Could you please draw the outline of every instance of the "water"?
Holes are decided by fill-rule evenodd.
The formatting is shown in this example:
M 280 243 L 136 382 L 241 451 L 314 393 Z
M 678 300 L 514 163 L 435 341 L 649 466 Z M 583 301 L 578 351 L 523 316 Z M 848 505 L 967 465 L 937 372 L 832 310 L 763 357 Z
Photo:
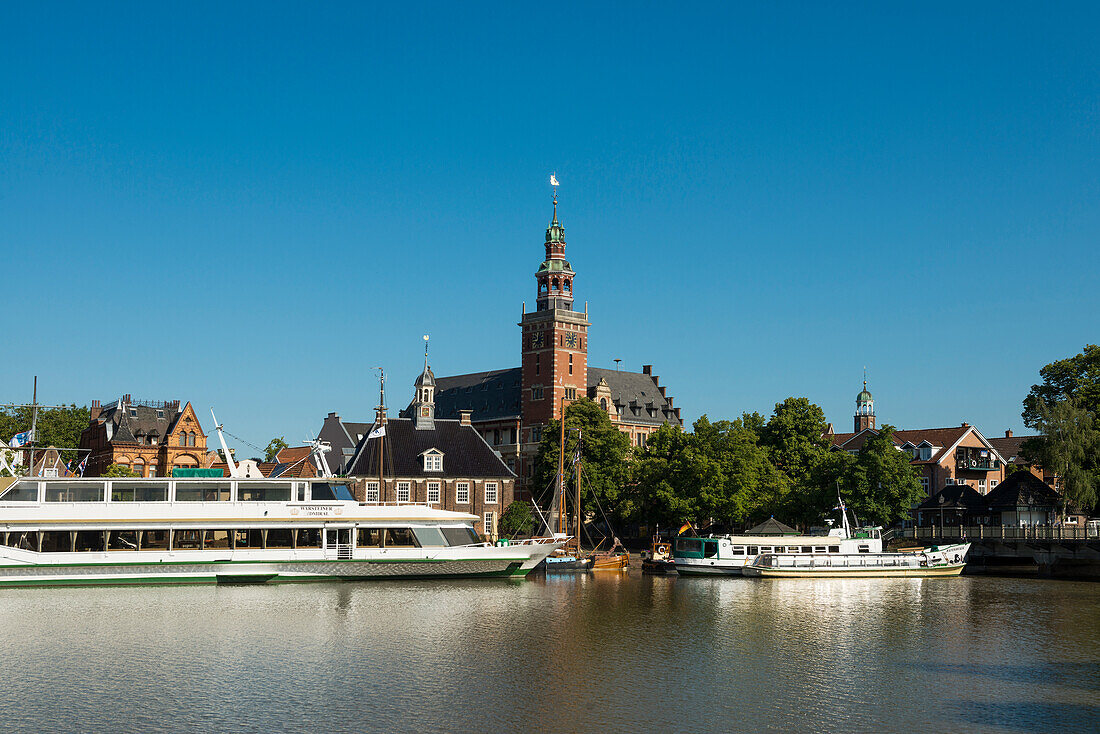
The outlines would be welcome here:
M 4 660 L 0 715 L 4 730 L 273 731 L 277 730 L 506 732 L 731 731 L 1100 731 L 1100 584 L 972 577 L 954 579 L 770 580 L 647 577 L 634 570 L 629 574 L 560 575 L 523 581 L 385 582 L 267 586 L 0 590 Z

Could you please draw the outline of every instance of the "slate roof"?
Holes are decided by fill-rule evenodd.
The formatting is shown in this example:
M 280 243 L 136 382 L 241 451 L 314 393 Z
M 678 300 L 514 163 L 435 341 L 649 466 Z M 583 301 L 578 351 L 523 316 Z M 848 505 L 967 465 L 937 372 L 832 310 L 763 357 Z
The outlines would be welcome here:
M 1014 509 L 1018 507 L 1035 506 L 1056 506 L 1060 500 L 1059 494 L 1047 484 L 1028 471 L 1016 471 L 987 494 L 984 499 L 991 509 Z
M 104 407 L 97 420 L 106 423 L 111 423 L 110 443 L 137 443 L 137 436 L 157 435 L 161 442 L 174 431 L 175 426 L 182 414 L 182 408 L 177 401 L 158 407 L 117 402 L 112 405 Z M 165 417 L 158 417 L 158 412 Z
M 648 374 L 593 367 L 588 367 L 587 378 L 589 392 L 598 385 L 601 379 L 605 380 L 610 388 L 613 402 L 616 408 L 622 407 L 621 420 L 633 423 L 660 425 L 666 422 L 677 426 L 682 425 L 682 421 L 673 410 L 668 398 L 660 393 L 655 376 Z
M 384 474 L 388 477 L 411 478 L 493 478 L 508 479 L 516 476 L 471 425 L 461 425 L 458 420 L 436 419 L 433 428 L 416 430 L 413 419 L 396 418 L 387 420 L 385 439 L 360 440 L 347 472 L 348 476 L 377 477 L 379 472 L 379 447 L 384 446 Z M 443 472 L 425 472 L 420 454 L 431 448 L 438 448 L 443 454 Z
M 744 532 L 744 535 L 755 536 L 776 536 L 799 535 L 798 531 L 776 520 L 772 517 L 760 524 Z
M 436 378 L 435 413 L 437 419 L 458 419 L 462 410 L 470 410 L 474 421 L 519 419 L 521 415 L 522 368 L 504 369 Z M 612 402 L 623 409 L 621 416 L 626 422 L 659 425 L 668 422 L 674 425 L 682 425 L 682 421 L 674 411 L 668 398 L 661 394 L 655 378 L 649 374 L 588 367 L 587 380 L 589 394 L 603 378 L 611 389 Z M 412 417 L 409 406 L 400 412 L 401 417 Z
M 988 440 L 1008 463 L 1017 464 L 1028 464 L 1020 455 L 1020 448 L 1024 441 L 1037 436 L 1013 436 L 1011 437 L 992 438 Z
M 917 510 L 980 510 L 986 508 L 986 498 L 969 485 L 963 484 L 949 484 L 917 506 Z

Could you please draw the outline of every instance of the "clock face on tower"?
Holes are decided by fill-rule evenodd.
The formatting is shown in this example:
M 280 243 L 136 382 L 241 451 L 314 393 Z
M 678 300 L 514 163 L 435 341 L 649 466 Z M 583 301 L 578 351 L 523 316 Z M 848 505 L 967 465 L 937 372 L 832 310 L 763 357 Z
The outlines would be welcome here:
M 542 332 L 537 332 L 531 335 L 531 344 L 532 348 L 542 348 L 544 345 L 544 337 Z
M 568 333 L 565 338 L 565 343 L 567 347 L 571 348 L 575 348 L 577 343 L 577 335 L 574 333 Z

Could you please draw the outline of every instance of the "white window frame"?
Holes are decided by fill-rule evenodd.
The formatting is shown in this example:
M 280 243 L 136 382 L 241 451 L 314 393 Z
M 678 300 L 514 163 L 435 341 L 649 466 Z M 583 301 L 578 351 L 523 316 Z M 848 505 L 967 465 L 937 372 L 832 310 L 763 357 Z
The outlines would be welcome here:
M 366 481 L 365 498 L 365 502 L 380 502 L 379 482 L 375 481 Z
M 995 479 L 991 479 L 989 483 L 989 490 L 991 491 L 999 484 L 999 480 Z
M 427 492 L 426 499 L 429 504 L 437 504 L 441 502 L 441 482 L 435 481 L 427 483 Z
M 443 471 L 443 457 L 441 453 L 424 453 L 424 471 L 441 472 Z
M 499 501 L 499 485 L 495 482 L 486 482 L 484 486 L 484 504 L 497 504 Z
M 978 489 L 979 493 L 984 494 L 986 493 L 986 479 L 978 479 Z
M 470 482 L 456 482 L 455 492 L 456 490 L 455 500 L 457 504 L 470 504 Z
M 398 481 L 396 484 L 396 493 L 395 497 L 397 502 L 409 502 L 411 495 L 411 482 L 407 481 Z
M 483 534 L 491 538 L 495 534 L 496 526 L 496 515 L 495 511 L 488 511 L 484 513 L 483 520 Z
M 929 490 L 929 478 L 923 476 L 918 478 L 923 491 L 927 494 Z

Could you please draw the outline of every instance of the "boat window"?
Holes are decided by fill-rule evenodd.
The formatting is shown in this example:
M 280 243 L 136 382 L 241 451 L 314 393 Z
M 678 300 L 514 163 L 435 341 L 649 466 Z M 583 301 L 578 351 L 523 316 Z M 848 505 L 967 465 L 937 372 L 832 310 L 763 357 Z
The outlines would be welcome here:
M 357 542 L 359 547 L 381 547 L 382 530 L 377 528 L 360 528 L 358 531 L 358 538 Z
M 305 528 L 297 530 L 297 548 L 321 548 L 321 530 L 318 528 Z
M 760 548 L 756 546 L 748 546 L 748 555 L 755 556 L 759 554 Z
M 111 491 L 111 502 L 118 502 L 136 501 L 143 502 L 160 502 L 167 501 L 167 483 L 113 483 Z
M 12 532 L 7 534 L 6 546 L 22 549 L 36 551 L 38 542 L 37 532 Z
M 238 501 L 274 502 L 285 502 L 291 500 L 290 483 L 253 483 L 238 483 Z
M 420 527 L 412 529 L 418 543 L 422 547 L 432 547 L 447 546 L 448 544 L 445 537 L 438 527 Z
M 332 486 L 325 483 L 316 483 L 311 486 L 311 499 L 314 501 L 332 501 L 336 499 L 336 496 Z
M 813 552 L 818 553 L 825 553 L 826 551 L 826 547 L 822 546 L 816 546 L 813 548 Z
M 78 531 L 76 534 L 74 550 L 78 552 L 103 551 L 106 543 L 105 538 L 105 531 Z
M 38 482 L 28 481 L 20 481 L 15 483 L 4 492 L 0 497 L 0 502 L 34 502 L 38 501 Z
M 385 530 L 385 545 L 387 548 L 392 547 L 416 547 L 416 542 L 410 528 L 405 527 L 403 528 L 389 528 Z
M 279 529 L 267 530 L 266 548 L 289 548 L 293 547 L 292 529 Z
M 168 530 L 149 530 L 141 532 L 140 545 L 140 550 L 167 550 L 168 546 Z
M 203 502 L 226 501 L 230 500 L 230 482 L 177 482 L 175 488 L 175 500 L 181 502 Z
M 230 535 L 232 531 L 226 530 L 205 530 L 204 535 L 203 544 L 206 549 L 229 549 L 231 546 L 231 540 Z
M 805 546 L 801 547 L 801 553 L 806 553 L 808 554 L 813 552 L 814 548 L 811 546 Z
M 677 539 L 675 549 L 678 552 L 693 553 L 698 553 L 702 552 L 702 541 L 697 539 Z
M 787 549 L 786 549 L 788 553 L 798 553 L 799 551 L 799 547 L 795 546 L 791 546 L 793 547 L 787 547 Z
M 745 546 L 732 546 L 732 555 L 743 556 L 745 555 Z
M 262 535 L 260 530 L 239 530 L 235 531 L 235 548 L 262 548 Z
M 183 530 L 172 530 L 172 550 L 201 550 L 203 531 L 199 530 L 194 530 L 187 529 Z
M 458 527 L 442 527 L 440 529 L 450 546 L 460 546 L 480 543 L 481 541 L 471 527 L 467 526 L 460 526 Z
M 710 558 L 716 556 L 718 551 L 718 546 L 717 542 L 713 541 L 704 541 L 704 557 Z
M 829 546 L 829 553 L 839 553 L 840 551 L 840 546 L 836 545 L 837 546 Z
M 41 548 L 42 552 L 71 552 L 72 537 L 69 531 L 47 531 L 42 533 Z
M 858 546 L 858 552 L 861 553 L 869 553 L 870 549 L 869 545 L 863 544 L 862 544 Z
M 98 482 L 92 483 L 62 482 L 49 482 L 46 487 L 46 502 L 102 502 L 104 498 L 104 485 Z

